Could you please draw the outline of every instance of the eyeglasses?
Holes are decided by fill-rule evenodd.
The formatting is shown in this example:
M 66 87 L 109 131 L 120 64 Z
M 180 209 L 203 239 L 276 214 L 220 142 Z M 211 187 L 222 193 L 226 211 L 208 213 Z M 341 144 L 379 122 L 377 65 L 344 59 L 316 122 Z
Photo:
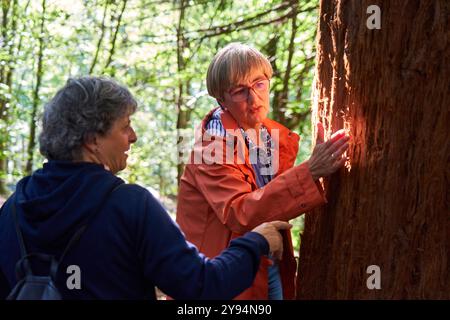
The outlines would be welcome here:
M 248 98 L 251 89 L 260 97 L 268 92 L 270 83 L 268 79 L 262 79 L 264 80 L 259 80 L 253 83 L 252 85 L 248 86 L 239 86 L 235 88 L 234 88 L 228 92 L 230 95 L 232 101 L 235 102 L 239 102 L 246 101 Z

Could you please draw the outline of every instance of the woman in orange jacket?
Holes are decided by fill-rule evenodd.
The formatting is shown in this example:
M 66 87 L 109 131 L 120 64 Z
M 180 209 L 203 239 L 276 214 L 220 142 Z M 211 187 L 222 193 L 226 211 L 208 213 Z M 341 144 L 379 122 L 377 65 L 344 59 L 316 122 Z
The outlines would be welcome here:
M 218 52 L 208 68 L 207 77 L 208 93 L 217 100 L 219 107 L 214 108 L 203 120 L 189 161 L 180 182 L 177 212 L 177 221 L 189 241 L 193 242 L 206 256 L 215 257 L 229 244 L 230 240 L 267 221 L 278 220 L 287 221 L 326 202 L 317 179 L 330 175 L 343 166 L 346 160 L 343 156 L 348 146 L 349 137 L 342 131 L 336 132 L 328 141 L 323 142 L 323 126 L 318 124 L 317 143 L 310 158 L 298 166 L 294 166 L 298 148 L 299 136 L 275 121 L 268 119 L 270 80 L 273 72 L 270 63 L 258 50 L 244 44 L 232 43 Z M 284 249 L 282 256 L 269 256 L 262 261 L 253 285 L 236 299 L 293 299 L 295 294 L 294 279 L 296 268 L 290 233 L 286 231 L 283 235 Z

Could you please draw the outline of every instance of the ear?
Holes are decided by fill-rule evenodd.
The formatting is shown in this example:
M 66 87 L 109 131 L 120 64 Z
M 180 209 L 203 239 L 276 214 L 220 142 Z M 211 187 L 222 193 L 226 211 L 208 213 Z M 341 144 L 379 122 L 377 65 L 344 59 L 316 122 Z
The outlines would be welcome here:
M 98 143 L 96 134 L 88 134 L 83 144 L 83 147 L 87 149 L 89 152 L 94 153 L 97 151 L 98 147 Z

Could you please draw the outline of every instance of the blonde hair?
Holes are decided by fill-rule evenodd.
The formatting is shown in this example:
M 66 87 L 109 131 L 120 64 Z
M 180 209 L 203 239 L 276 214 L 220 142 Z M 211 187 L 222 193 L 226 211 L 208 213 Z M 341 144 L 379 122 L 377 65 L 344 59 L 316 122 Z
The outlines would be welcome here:
M 246 80 L 254 71 L 262 71 L 265 76 L 269 79 L 272 77 L 273 71 L 269 61 L 263 54 L 253 47 L 239 43 L 231 43 L 219 51 L 215 56 L 209 66 L 207 73 L 207 88 L 209 95 L 217 99 L 223 99 L 223 93 L 228 90 L 234 85 Z

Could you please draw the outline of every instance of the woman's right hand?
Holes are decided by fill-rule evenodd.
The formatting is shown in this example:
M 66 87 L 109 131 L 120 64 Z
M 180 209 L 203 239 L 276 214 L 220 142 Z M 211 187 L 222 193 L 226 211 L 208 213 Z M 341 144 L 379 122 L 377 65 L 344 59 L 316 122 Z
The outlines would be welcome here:
M 349 145 L 348 143 L 350 136 L 346 135 L 344 130 L 340 130 L 334 133 L 328 141 L 324 142 L 324 130 L 323 125 L 319 122 L 317 125 L 317 136 L 316 145 L 311 156 L 307 161 L 309 166 L 310 171 L 314 181 L 318 180 L 321 177 L 325 177 L 333 173 L 344 165 L 347 159 L 343 155 L 347 150 Z
M 270 249 L 270 253 L 276 260 L 281 260 L 283 251 L 283 242 L 282 237 L 279 230 L 285 230 L 289 229 L 293 226 L 287 222 L 281 221 L 273 221 L 271 222 L 267 222 L 260 225 L 253 229 L 252 231 L 260 234 L 266 239 L 269 244 Z

